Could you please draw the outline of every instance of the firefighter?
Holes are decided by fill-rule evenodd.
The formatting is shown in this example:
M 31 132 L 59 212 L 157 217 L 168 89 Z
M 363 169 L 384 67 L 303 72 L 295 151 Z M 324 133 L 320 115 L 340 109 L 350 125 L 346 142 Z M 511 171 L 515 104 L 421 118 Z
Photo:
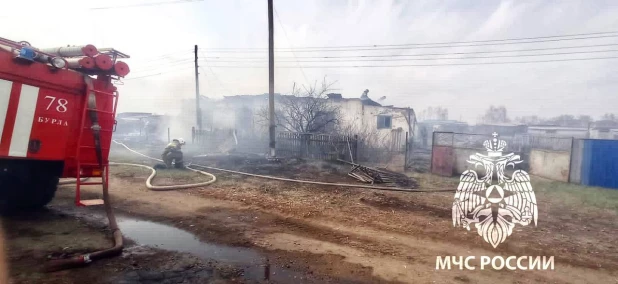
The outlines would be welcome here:
M 180 138 L 174 140 L 166 146 L 162 155 L 162 159 L 165 163 L 167 168 L 172 168 L 172 162 L 174 162 L 176 168 L 183 168 L 183 154 L 181 148 L 185 143 L 184 139 Z

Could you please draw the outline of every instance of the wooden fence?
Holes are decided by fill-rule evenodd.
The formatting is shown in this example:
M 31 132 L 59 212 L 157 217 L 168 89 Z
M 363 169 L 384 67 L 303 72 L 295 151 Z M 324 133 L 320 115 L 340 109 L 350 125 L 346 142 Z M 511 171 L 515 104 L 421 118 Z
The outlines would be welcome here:
M 351 160 L 355 161 L 357 156 L 358 142 L 357 137 L 338 135 L 319 134 L 307 133 L 280 132 L 277 136 L 276 145 L 278 156 L 287 157 L 294 157 L 324 160 L 334 160 L 338 159 Z

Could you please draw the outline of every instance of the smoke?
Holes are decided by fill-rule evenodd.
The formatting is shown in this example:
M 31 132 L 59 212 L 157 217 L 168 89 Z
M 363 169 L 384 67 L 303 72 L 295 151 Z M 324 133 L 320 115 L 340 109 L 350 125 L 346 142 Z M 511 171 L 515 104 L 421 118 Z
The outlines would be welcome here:
M 420 110 L 432 106 L 443 106 L 449 109 L 450 118 L 472 122 L 491 105 L 505 105 L 513 117 L 540 114 L 551 117 L 565 113 L 596 115 L 615 111 L 612 107 L 618 104 L 618 97 L 613 95 L 618 84 L 615 60 L 472 66 L 424 66 L 400 68 L 340 68 L 336 66 L 392 64 L 420 64 L 467 63 L 527 60 L 532 58 L 456 60 L 432 59 L 458 56 L 433 56 L 431 60 L 418 61 L 322 63 L 295 62 L 295 56 L 330 56 L 391 55 L 505 50 L 617 43 L 615 38 L 502 46 L 451 47 L 444 48 L 379 51 L 311 53 L 276 53 L 277 60 L 285 56 L 288 62 L 276 61 L 277 66 L 304 67 L 275 70 L 275 93 L 289 90 L 294 82 L 312 83 L 326 76 L 337 82 L 336 91 L 347 97 L 354 97 L 369 88 L 375 98 L 387 96 L 383 104 Z M 275 23 L 275 44 L 277 48 L 320 46 L 386 45 L 394 44 L 483 40 L 585 33 L 606 31 L 618 24 L 617 7 L 612 1 L 479 1 L 463 4 L 459 1 L 278 1 Z M 142 59 L 150 65 L 129 62 L 132 72 L 129 77 L 165 73 L 161 75 L 127 81 L 121 89 L 120 107 L 122 111 L 141 111 L 176 114 L 184 118 L 174 121 L 171 129 L 175 136 L 185 135 L 195 123 L 191 106 L 185 111 L 178 104 L 178 100 L 194 97 L 194 75 L 191 62 L 193 45 L 198 44 L 206 56 L 266 58 L 266 54 L 212 54 L 206 48 L 264 48 L 268 46 L 267 21 L 264 11 L 265 3 L 258 1 L 206 1 L 197 3 L 141 8 L 99 11 L 99 19 L 132 18 L 122 29 L 107 29 L 104 24 L 73 25 L 73 17 L 58 18 L 43 25 L 23 22 L 18 30 L 7 29 L 4 37 L 28 41 L 39 47 L 46 47 L 88 43 L 115 48 L 131 55 L 134 60 Z M 217 68 L 224 63 L 214 60 L 201 62 L 200 77 L 203 95 L 210 97 L 229 95 L 262 93 L 268 90 L 268 68 Z M 66 8 L 66 14 L 84 15 L 76 7 L 77 1 L 58 0 L 55 4 Z M 568 55 L 540 59 L 586 58 L 598 55 Z M 15 22 L 15 17 L 0 19 L 0 25 L 9 26 Z M 174 53 L 173 60 L 163 61 L 160 55 Z M 266 67 L 266 59 L 248 65 Z M 121 1 L 116 0 L 105 5 L 122 5 Z M 18 10 L 20 4 L 6 2 Z M 71 32 L 62 32 L 68 26 L 74 27 Z M 325 65 L 334 66 L 327 68 L 308 68 Z M 228 65 L 244 65 L 243 61 Z M 522 51 L 508 54 L 523 55 Z

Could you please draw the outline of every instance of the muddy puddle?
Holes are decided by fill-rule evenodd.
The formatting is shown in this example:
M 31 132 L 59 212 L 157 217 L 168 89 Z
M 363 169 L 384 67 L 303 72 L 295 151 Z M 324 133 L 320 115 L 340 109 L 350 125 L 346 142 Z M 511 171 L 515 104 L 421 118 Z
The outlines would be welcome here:
M 140 220 L 120 215 L 117 219 L 119 226 L 124 236 L 132 240 L 142 246 L 148 246 L 170 251 L 186 253 L 192 254 L 205 260 L 213 260 L 219 263 L 235 265 L 244 270 L 243 278 L 256 281 L 267 280 L 278 282 L 290 283 L 302 279 L 302 273 L 297 272 L 273 266 L 268 264 L 266 256 L 255 250 L 247 248 L 226 246 L 217 244 L 200 241 L 196 236 L 186 231 L 170 226 L 149 221 Z

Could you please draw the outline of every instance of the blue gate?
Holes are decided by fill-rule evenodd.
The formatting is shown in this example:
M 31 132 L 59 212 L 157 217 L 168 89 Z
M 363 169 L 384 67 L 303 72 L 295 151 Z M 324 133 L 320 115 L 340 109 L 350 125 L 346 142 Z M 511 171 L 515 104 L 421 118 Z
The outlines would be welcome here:
M 618 140 L 594 140 L 589 139 L 584 140 L 581 173 L 581 184 L 591 186 L 596 186 L 610 188 L 618 188 Z

